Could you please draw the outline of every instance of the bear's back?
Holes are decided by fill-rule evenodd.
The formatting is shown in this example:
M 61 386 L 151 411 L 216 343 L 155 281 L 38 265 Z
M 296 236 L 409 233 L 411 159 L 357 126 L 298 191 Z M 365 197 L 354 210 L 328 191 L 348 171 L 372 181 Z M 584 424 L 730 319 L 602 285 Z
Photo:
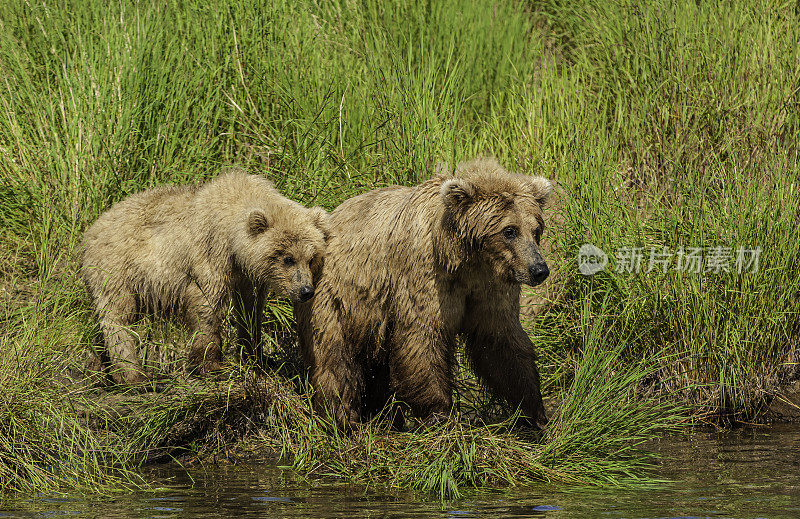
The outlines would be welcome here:
M 354 290 L 363 303 L 382 306 L 384 298 L 397 296 L 399 291 L 406 291 L 405 287 L 422 281 L 434 267 L 433 243 L 431 233 L 436 224 L 437 207 L 439 203 L 438 188 L 429 181 L 421 185 L 413 187 L 395 186 L 373 190 L 345 201 L 331 213 L 331 237 L 329 241 L 325 263 L 326 276 L 333 292 Z
M 196 191 L 196 186 L 159 186 L 130 196 L 115 204 L 101 215 L 84 233 L 84 245 L 87 251 L 99 247 L 106 248 L 115 244 L 136 241 L 164 226 L 171 227 L 176 219 L 180 218 L 191 206 L 191 202 Z
M 158 220 L 177 211 L 182 211 L 189 203 L 197 189 L 197 186 L 175 186 L 169 185 L 151 188 L 131 195 L 116 203 L 110 208 L 103 212 L 86 233 L 92 232 L 92 228 L 99 226 L 129 226 L 138 223 L 145 226 L 152 219 Z
M 414 236 L 423 231 L 417 228 L 416 222 L 419 209 L 414 202 L 416 189 L 402 186 L 391 186 L 370 191 L 346 200 L 331 213 L 330 221 L 332 237 L 328 250 L 342 249 L 347 254 L 362 254 L 369 257 L 381 260 L 404 242 L 415 241 Z
M 280 202 L 283 198 L 270 181 L 261 176 L 248 174 L 238 170 L 221 174 L 208 183 L 202 186 L 197 195 L 199 207 L 212 206 L 221 211 L 226 211 L 225 207 L 239 206 L 243 207 L 247 206 L 258 207 Z
M 393 217 L 411 192 L 411 188 L 400 186 L 390 186 L 369 191 L 349 199 L 340 204 L 331 214 L 331 224 L 336 227 L 344 227 L 355 221 L 367 225 L 376 223 Z

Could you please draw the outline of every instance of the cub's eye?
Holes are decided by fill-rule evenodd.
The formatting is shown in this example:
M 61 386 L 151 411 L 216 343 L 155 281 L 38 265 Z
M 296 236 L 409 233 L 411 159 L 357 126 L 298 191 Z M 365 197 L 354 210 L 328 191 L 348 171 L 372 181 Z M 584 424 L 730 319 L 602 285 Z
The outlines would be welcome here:
M 284 265 L 290 267 L 294 265 L 295 265 L 296 261 L 292 256 L 285 256 L 283 260 Z
M 512 240 L 516 238 L 518 233 L 517 229 L 514 227 L 510 226 L 503 229 L 502 233 L 505 239 Z

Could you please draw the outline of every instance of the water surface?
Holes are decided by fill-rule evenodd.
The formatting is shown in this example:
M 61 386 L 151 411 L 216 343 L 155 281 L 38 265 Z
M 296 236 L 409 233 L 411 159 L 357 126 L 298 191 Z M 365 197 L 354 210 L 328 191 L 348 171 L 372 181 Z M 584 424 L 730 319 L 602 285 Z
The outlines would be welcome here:
M 651 488 L 583 487 L 556 485 L 542 485 L 499 491 L 481 491 L 445 506 L 413 495 L 382 489 L 368 489 L 335 481 L 307 482 L 272 463 L 254 463 L 224 464 L 186 469 L 174 464 L 149 468 L 146 475 L 164 489 L 157 492 L 102 498 L 75 496 L 60 498 L 41 496 L 21 499 L 0 510 L 0 517 L 49 517 L 53 516 L 143 518 L 199 517 L 204 518 L 241 517 L 424 518 L 533 517 L 552 518 L 582 517 L 595 518 L 729 517 L 734 518 L 800 518 L 800 425 L 781 425 L 773 427 L 720 432 L 699 431 L 658 441 L 651 446 L 661 457 L 656 475 L 671 481 Z

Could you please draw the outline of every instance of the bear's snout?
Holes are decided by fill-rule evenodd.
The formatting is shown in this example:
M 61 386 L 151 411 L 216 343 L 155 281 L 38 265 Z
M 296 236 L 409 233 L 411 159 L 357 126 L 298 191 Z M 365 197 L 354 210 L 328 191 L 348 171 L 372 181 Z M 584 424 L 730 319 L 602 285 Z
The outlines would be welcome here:
M 548 276 L 550 272 L 548 266 L 543 262 L 541 263 L 537 263 L 529 267 L 528 271 L 529 273 L 530 285 L 535 286 L 541 284 Z
M 314 287 L 310 285 L 305 285 L 300 288 L 298 297 L 299 297 L 300 302 L 305 302 L 309 300 L 314 296 L 315 292 Z

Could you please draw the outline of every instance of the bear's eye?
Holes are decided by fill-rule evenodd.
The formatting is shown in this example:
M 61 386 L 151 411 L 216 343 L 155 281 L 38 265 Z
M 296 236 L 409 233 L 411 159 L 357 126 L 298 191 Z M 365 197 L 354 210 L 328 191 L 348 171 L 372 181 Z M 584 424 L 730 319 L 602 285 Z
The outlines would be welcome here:
M 296 261 L 292 256 L 285 256 L 283 260 L 284 265 L 290 267 L 294 265 L 295 265 Z
M 516 227 L 515 227 L 510 226 L 503 229 L 502 233 L 505 239 L 512 240 L 517 237 L 518 232 Z

